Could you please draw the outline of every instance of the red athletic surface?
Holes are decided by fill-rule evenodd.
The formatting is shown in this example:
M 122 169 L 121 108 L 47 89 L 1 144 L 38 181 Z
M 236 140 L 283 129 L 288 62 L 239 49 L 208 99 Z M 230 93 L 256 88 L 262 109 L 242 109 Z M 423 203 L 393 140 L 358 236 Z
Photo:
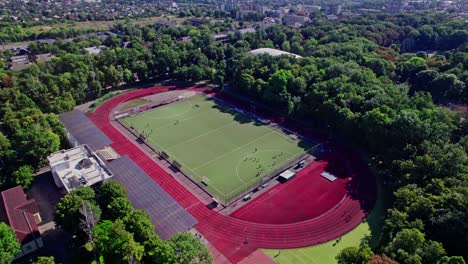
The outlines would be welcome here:
M 252 253 L 258 248 L 279 248 L 277 249 L 303 247 L 325 242 L 337 238 L 353 229 L 362 221 L 366 214 L 366 210 L 372 206 L 375 189 L 375 182 L 369 179 L 367 173 L 359 173 L 358 177 L 354 177 L 346 187 L 348 192 L 344 199 L 335 207 L 318 217 L 300 222 L 285 224 L 265 224 L 245 221 L 213 212 L 154 162 L 150 156 L 142 151 L 129 139 L 120 133 L 118 129 L 113 126 L 109 119 L 112 110 L 123 102 L 148 95 L 165 91 L 179 89 L 175 87 L 153 87 L 149 88 L 136 90 L 111 98 L 96 109 L 89 117 L 113 142 L 112 147 L 121 155 L 127 155 L 133 160 L 157 183 L 199 221 L 196 227 L 212 244 L 232 262 L 236 263 Z M 288 183 L 297 187 L 289 187 L 290 196 L 297 195 L 301 186 L 294 180 Z M 297 213 L 291 211 L 286 213 L 293 215 Z M 230 103 L 237 103 L 233 99 Z M 284 125 L 289 125 L 285 121 Z M 348 158 L 356 157 L 352 155 Z
M 231 216 L 240 219 L 252 222 L 271 224 L 286 224 L 304 221 L 320 216 L 337 205 L 344 197 L 346 193 L 346 187 L 349 175 L 331 182 L 319 175 L 326 170 L 329 171 L 328 167 L 337 165 L 339 161 L 330 157 L 325 157 L 322 159 L 315 161 L 305 168 L 299 171 L 294 179 L 289 182 L 277 185 L 260 196 L 251 202 L 232 213 Z

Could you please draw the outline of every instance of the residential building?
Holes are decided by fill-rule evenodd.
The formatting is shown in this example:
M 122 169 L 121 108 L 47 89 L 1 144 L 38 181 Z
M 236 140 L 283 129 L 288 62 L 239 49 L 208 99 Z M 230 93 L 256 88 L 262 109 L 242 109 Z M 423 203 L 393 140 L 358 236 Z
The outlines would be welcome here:
M 22 55 L 14 56 L 10 57 L 8 61 L 8 69 L 20 71 L 30 67 L 31 66 L 33 62 L 47 62 L 53 59 L 55 56 L 50 53 L 36 55 L 24 49 L 21 49 L 20 51 Z
M 40 235 L 38 224 L 42 222 L 37 205 L 33 199 L 28 200 L 21 186 L 17 186 L 15 187 L 1 192 L 0 213 L 0 221 L 7 223 L 11 228 L 13 230 L 18 241 L 21 245 L 21 252 L 15 256 L 15 260 L 35 251 L 44 246 L 43 241 Z
M 96 46 L 85 48 L 83 49 L 86 50 L 88 54 L 95 55 L 96 55 L 100 53 L 105 49 L 108 47 L 102 45 L 100 46 Z
M 228 43 L 229 41 L 229 36 L 226 34 L 213 34 L 215 35 L 211 35 L 214 37 L 215 41 L 215 42 L 222 43 Z
M 460 0 L 460 6 L 462 11 L 468 11 L 468 0 Z
M 157 21 L 155 24 L 157 28 L 173 28 L 180 27 L 180 25 L 178 23 L 169 21 Z
M 262 22 L 260 22 L 259 26 L 261 30 L 264 30 L 269 27 L 275 25 L 280 24 L 280 23 L 279 19 L 275 18 L 267 17 L 265 18 L 264 18 Z
M 387 3 L 387 9 L 386 9 L 388 13 L 393 13 L 391 14 L 399 13 L 403 12 L 406 6 L 407 8 L 408 4 L 408 0 L 389 0 Z
M 232 0 L 228 0 L 221 4 L 221 10 L 226 12 L 230 12 L 238 8 L 238 5 L 236 1 Z
M 328 4 L 326 7 L 326 14 L 329 15 L 340 15 L 342 11 L 342 5 L 340 4 Z
M 86 145 L 81 145 L 67 150 L 63 150 L 50 154 L 48 158 L 54 181 L 57 187 L 64 189 L 66 193 L 81 186 L 91 186 L 97 183 L 107 180 L 113 176 L 109 170 L 105 166 L 104 162 Z
M 51 53 L 44 53 L 46 54 L 42 54 L 34 55 L 34 59 L 36 62 L 40 62 L 44 63 L 50 61 L 54 58 L 56 57 Z
M 196 18 L 192 18 L 187 20 L 191 25 L 197 27 L 202 25 L 209 24 L 210 22 L 210 21 L 203 19 Z
M 306 16 L 302 16 L 292 15 L 288 14 L 283 17 L 283 22 L 288 25 L 296 27 L 301 26 L 307 22 L 310 21 L 310 18 Z

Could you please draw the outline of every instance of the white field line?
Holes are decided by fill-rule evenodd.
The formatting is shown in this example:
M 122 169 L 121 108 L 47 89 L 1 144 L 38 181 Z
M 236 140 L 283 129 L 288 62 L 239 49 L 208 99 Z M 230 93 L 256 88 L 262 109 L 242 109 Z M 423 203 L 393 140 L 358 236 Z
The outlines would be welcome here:
M 168 147 L 168 150 L 180 145 L 194 140 L 199 138 L 210 134 L 227 126 L 231 125 L 237 121 L 231 121 L 231 122 L 206 132 L 202 134 L 189 139 L 178 143 L 172 146 Z
M 262 138 L 274 132 L 271 131 L 258 137 L 232 150 L 223 154 L 223 155 L 217 157 L 193 169 L 196 170 L 203 167 L 208 165 L 215 161 L 224 157 L 248 145 L 249 145 Z
M 179 120 L 180 122 L 187 121 L 193 119 L 200 117 L 199 116 L 212 111 L 214 111 L 217 109 L 209 109 L 211 110 L 203 111 L 189 118 Z M 171 122 L 168 124 L 153 128 L 156 130 L 160 130 L 164 128 L 169 127 L 175 125 Z

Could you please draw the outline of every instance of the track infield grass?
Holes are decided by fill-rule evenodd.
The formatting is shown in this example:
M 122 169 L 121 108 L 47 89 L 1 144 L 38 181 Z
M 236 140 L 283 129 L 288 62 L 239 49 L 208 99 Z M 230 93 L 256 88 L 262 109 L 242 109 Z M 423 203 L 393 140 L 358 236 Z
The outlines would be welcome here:
M 294 249 L 277 250 L 275 249 L 263 249 L 264 252 L 273 259 L 273 261 L 279 264 L 336 264 L 335 256 L 345 248 L 351 246 L 358 246 L 363 238 L 370 235 L 369 223 L 363 222 L 350 232 L 337 239 L 318 245 L 310 247 Z
M 175 160 L 182 165 L 181 169 L 187 173 L 199 183 L 204 182 L 207 189 L 224 203 L 228 203 L 245 191 L 261 183 L 263 177 L 268 176 L 273 172 L 295 161 L 306 152 L 312 149 L 314 144 L 299 139 L 295 139 L 263 123 L 219 102 L 215 99 L 202 96 L 196 96 L 189 99 L 153 109 L 136 115 L 123 118 L 119 121 L 138 134 L 144 132 L 147 142 L 159 151 L 163 151 L 168 154 L 170 160 Z

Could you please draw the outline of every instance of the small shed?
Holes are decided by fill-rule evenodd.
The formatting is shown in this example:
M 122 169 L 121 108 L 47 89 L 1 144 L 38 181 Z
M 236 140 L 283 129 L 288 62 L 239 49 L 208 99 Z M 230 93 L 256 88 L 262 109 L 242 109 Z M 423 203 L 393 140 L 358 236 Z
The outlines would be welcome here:
M 338 178 L 334 176 L 334 175 L 327 172 L 323 172 L 322 174 L 321 172 L 321 176 L 332 182 L 336 180 Z
M 286 181 L 288 181 L 296 176 L 296 173 L 295 172 L 290 170 L 285 170 L 287 171 L 282 172 L 279 176 L 281 180 Z

